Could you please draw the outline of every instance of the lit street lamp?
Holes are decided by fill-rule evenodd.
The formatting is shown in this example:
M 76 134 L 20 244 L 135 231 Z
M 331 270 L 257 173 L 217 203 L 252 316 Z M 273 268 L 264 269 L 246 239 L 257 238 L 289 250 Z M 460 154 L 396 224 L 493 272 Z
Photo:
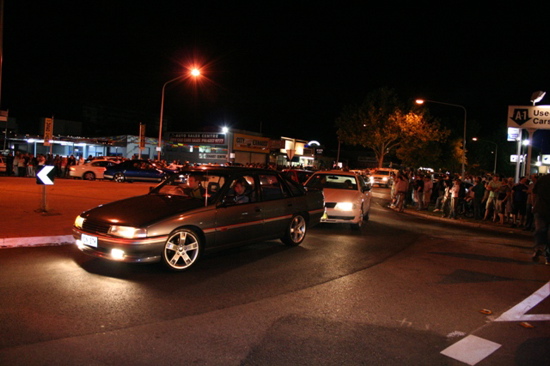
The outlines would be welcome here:
M 490 143 L 495 145 L 495 151 L 494 164 L 494 168 L 493 173 L 496 174 L 497 170 L 497 160 L 498 148 L 498 144 L 492 141 L 479 139 L 477 137 L 473 137 L 472 140 L 475 141 L 481 141 Z
M 189 76 L 185 74 L 177 77 L 168 81 L 163 85 L 162 90 L 161 97 L 160 116 L 159 125 L 159 129 L 158 148 L 157 146 L 158 154 L 158 160 L 160 161 L 161 159 L 162 143 L 163 121 L 164 107 L 165 89 L 167 85 L 177 80 Z M 200 76 L 200 70 L 196 68 L 191 70 L 190 75 L 196 78 L 196 77 Z
M 418 104 L 422 104 L 426 102 L 434 103 L 439 104 L 457 107 L 462 108 L 464 112 L 464 117 L 463 146 L 462 167 L 462 179 L 464 179 L 465 174 L 465 170 L 466 148 L 466 138 L 467 116 L 467 112 L 465 107 L 461 105 L 442 102 L 430 100 L 422 99 L 417 99 L 416 102 Z

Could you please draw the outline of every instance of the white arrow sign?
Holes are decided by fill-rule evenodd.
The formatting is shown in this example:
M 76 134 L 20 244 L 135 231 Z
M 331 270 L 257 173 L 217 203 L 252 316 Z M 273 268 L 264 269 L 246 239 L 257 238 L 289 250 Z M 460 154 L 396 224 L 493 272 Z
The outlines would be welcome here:
M 37 179 L 41 182 L 41 184 L 49 185 L 53 185 L 54 183 L 52 179 L 50 179 L 49 175 L 55 167 L 54 166 L 46 165 L 41 169 L 37 175 Z

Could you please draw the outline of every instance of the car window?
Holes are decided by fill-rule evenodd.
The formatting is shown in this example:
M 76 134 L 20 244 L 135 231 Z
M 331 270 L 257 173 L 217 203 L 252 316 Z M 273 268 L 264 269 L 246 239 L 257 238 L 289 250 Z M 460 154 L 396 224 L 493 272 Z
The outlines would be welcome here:
M 263 200 L 270 200 L 281 199 L 289 196 L 290 195 L 285 185 L 281 183 L 277 175 L 263 174 L 259 175 L 261 195 Z
M 308 182 L 307 187 L 320 189 L 321 188 L 343 189 L 352 190 L 357 190 L 357 185 L 358 183 L 356 177 L 351 175 L 325 174 L 315 174 L 312 179 Z
M 304 195 L 305 193 L 305 191 L 303 185 L 293 180 L 287 179 L 286 182 L 289 188 L 291 193 L 293 197 Z
M 231 182 L 230 187 L 225 196 L 224 201 L 226 203 L 231 203 L 240 204 L 254 202 L 257 200 L 256 188 L 255 181 L 253 176 L 246 175 L 246 176 L 237 177 Z

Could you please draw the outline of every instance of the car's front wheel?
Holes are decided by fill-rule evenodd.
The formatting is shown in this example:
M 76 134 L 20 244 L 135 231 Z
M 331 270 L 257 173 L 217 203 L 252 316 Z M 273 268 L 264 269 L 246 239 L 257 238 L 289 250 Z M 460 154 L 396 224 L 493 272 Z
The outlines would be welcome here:
M 182 271 L 187 269 L 193 265 L 199 258 L 202 250 L 201 239 L 199 235 L 193 230 L 184 228 L 176 231 L 171 234 L 165 244 L 162 255 L 163 263 L 170 269 L 176 271 Z
M 298 214 L 293 217 L 288 226 L 285 233 L 285 236 L 281 238 L 283 243 L 289 246 L 296 246 L 300 245 L 303 241 L 306 235 L 307 229 L 307 223 L 305 218 L 300 214 Z

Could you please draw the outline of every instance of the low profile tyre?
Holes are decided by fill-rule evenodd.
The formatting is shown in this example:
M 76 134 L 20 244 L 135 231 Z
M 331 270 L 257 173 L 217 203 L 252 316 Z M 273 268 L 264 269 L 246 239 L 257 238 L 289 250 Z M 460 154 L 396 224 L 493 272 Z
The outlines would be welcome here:
M 125 177 L 123 173 L 116 173 L 113 178 L 114 181 L 120 183 L 125 182 Z
M 191 267 L 199 258 L 202 250 L 201 240 L 199 235 L 195 231 L 188 229 L 179 229 L 171 234 L 165 244 L 163 249 L 162 258 L 163 263 L 171 270 L 176 271 L 182 271 Z
M 85 180 L 95 180 L 96 178 L 95 174 L 92 172 L 85 172 L 82 177 Z
M 301 214 L 298 214 L 293 217 L 288 226 L 284 237 L 281 239 L 284 244 L 290 246 L 296 246 L 300 245 L 303 241 L 306 235 L 307 229 L 307 223 L 305 219 Z

